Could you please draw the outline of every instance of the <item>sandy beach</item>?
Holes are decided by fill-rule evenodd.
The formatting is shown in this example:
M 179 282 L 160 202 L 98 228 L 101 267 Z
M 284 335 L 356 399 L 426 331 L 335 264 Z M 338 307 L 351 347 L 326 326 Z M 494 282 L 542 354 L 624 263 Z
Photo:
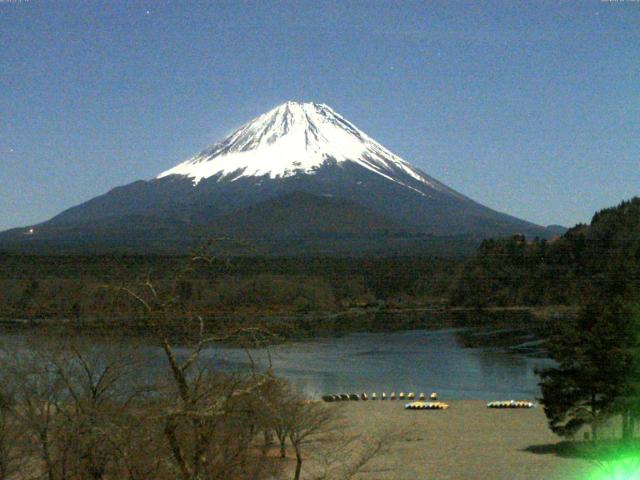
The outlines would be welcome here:
M 443 411 L 404 411 L 404 401 L 379 401 L 333 403 L 331 408 L 341 408 L 353 433 L 374 436 L 386 431 L 402 432 L 401 439 L 395 442 L 388 453 L 374 462 L 370 471 L 357 478 L 380 479 L 432 479 L 436 480 L 455 479 L 497 479 L 511 480 L 548 479 L 569 480 L 586 478 L 595 466 L 584 460 L 559 457 L 553 450 L 553 446 L 562 440 L 548 429 L 546 419 L 542 408 L 497 410 L 486 408 L 486 402 L 474 400 L 447 401 L 451 408 Z

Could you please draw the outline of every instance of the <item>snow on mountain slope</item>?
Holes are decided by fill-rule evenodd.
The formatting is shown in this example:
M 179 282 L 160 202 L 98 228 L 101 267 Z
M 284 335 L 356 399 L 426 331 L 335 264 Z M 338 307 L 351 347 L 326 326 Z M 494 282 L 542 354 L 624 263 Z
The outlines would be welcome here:
M 442 184 L 428 177 L 372 139 L 325 104 L 287 102 L 258 117 L 241 127 L 221 142 L 205 150 L 196 156 L 160 174 L 157 178 L 173 175 L 185 176 L 193 180 L 194 185 L 207 178 L 218 176 L 218 181 L 234 181 L 244 177 L 256 177 L 267 176 L 272 179 L 289 177 L 298 174 L 313 174 L 324 165 L 333 162 L 340 165 L 346 162 L 354 163 L 378 175 L 424 195 L 421 190 L 407 184 L 402 177 L 406 175 L 432 189 L 457 194 Z
M 114 188 L 101 195 L 65 210 L 44 223 L 0 233 L 0 247 L 29 251 L 57 251 L 68 248 L 72 251 L 96 251 L 100 249 L 138 249 L 142 251 L 178 251 L 204 243 L 213 235 L 252 239 L 264 247 L 264 252 L 309 254 L 311 246 L 320 254 L 335 253 L 360 254 L 364 252 L 407 253 L 432 242 L 434 236 L 476 239 L 518 233 L 533 237 L 549 238 L 547 229 L 488 208 L 450 188 L 386 149 L 324 104 L 287 102 L 247 123 L 221 142 L 150 180 L 140 180 Z

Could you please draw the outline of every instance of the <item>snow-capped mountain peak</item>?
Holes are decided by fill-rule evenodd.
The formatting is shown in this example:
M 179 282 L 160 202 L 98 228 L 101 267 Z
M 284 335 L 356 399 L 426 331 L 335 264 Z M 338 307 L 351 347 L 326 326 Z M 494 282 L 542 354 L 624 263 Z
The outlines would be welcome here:
M 282 178 L 300 174 L 313 174 L 325 164 L 350 162 L 355 163 L 383 177 L 423 194 L 422 192 L 403 181 L 401 177 L 407 175 L 420 182 L 438 190 L 447 189 L 441 183 L 434 181 L 368 136 L 325 104 L 293 102 L 289 101 L 252 120 L 238 129 L 225 139 L 184 162 L 160 174 L 157 178 L 173 175 L 185 176 L 193 180 L 194 185 L 205 179 L 217 176 L 219 181 L 234 181 L 243 177 L 257 177 Z
M 287 102 L 247 123 L 221 142 L 149 181 L 138 181 L 116 188 L 62 212 L 48 221 L 29 228 L 0 233 L 0 248 L 16 245 L 29 251 L 37 245 L 45 251 L 75 245 L 94 252 L 96 248 L 168 252 L 181 251 L 219 236 L 243 239 L 256 246 L 256 252 L 281 255 L 349 255 L 424 252 L 437 245 L 450 253 L 449 241 L 431 243 L 430 237 L 441 235 L 483 237 L 519 233 L 546 238 L 546 229 L 487 208 L 446 186 L 392 153 L 324 104 Z

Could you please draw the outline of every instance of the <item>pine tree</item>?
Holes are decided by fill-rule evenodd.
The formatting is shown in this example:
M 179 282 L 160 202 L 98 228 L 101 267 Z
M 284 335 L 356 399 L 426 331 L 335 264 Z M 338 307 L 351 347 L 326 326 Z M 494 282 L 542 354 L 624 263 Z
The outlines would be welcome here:
M 576 321 L 565 324 L 549 339 L 548 354 L 557 362 L 557 366 L 539 371 L 541 381 L 542 401 L 551 430 L 562 436 L 570 437 L 585 425 L 590 425 L 593 439 L 598 439 L 598 426 L 612 416 L 621 414 L 623 418 L 623 433 L 626 438 L 632 437 L 634 420 L 638 415 L 638 405 L 640 398 L 640 321 L 637 307 L 617 299 L 611 301 L 594 300 L 584 308 Z
M 622 391 L 613 404 L 613 412 L 622 415 L 622 439 L 631 440 L 634 435 L 636 422 L 640 417 L 640 303 L 625 304 L 619 317 L 621 328 L 625 334 L 623 349 L 626 361 L 625 368 L 625 383 Z

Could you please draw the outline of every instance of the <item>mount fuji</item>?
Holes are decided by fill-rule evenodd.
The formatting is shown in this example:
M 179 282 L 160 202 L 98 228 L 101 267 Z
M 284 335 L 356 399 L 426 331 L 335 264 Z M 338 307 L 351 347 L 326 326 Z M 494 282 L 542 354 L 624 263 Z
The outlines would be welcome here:
M 0 233 L 0 248 L 13 249 L 176 251 L 201 243 L 208 237 L 226 235 L 247 240 L 269 253 L 357 253 L 370 250 L 397 251 L 441 237 L 463 237 L 473 239 L 519 233 L 529 236 L 551 237 L 553 232 L 545 228 L 485 207 L 441 183 L 385 148 L 325 104 L 287 102 L 252 120 L 218 143 L 150 180 L 132 182 L 67 210 L 41 224 Z

